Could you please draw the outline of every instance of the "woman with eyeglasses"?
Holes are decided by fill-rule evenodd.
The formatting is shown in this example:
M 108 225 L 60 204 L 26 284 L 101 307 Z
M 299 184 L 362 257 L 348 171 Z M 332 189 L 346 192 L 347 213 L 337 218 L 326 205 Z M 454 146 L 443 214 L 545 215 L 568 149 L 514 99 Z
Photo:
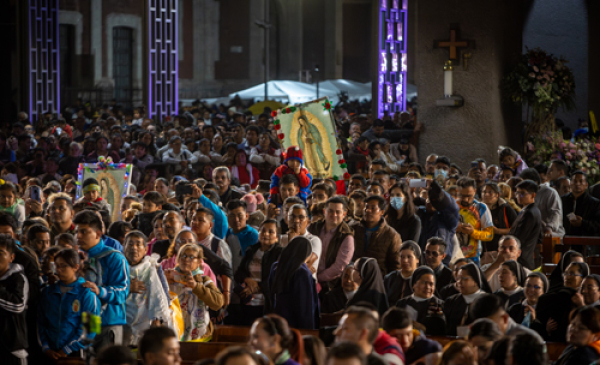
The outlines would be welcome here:
M 506 309 L 507 309 L 514 304 L 519 303 L 525 298 L 523 287 L 525 285 L 526 273 L 522 266 L 516 260 L 510 260 L 501 264 L 499 275 L 499 280 L 501 287 L 494 294 L 502 300 Z
M 436 277 L 434 272 L 429 266 L 421 266 L 416 269 L 411 277 L 410 282 L 413 292 L 410 296 L 401 299 L 396 303 L 396 307 L 405 308 L 411 316 L 411 319 L 425 326 L 427 330 L 428 335 L 445 335 L 445 320 L 442 308 L 444 302 L 435 296 L 436 284 Z
M 458 289 L 456 280 L 457 280 L 458 273 L 461 267 L 469 263 L 469 260 L 465 258 L 461 258 L 456 260 L 452 266 L 452 270 L 453 278 L 451 283 L 447 285 L 439 291 L 440 299 L 445 300 L 451 296 L 460 293 Z
M 70 249 L 62 249 L 55 254 L 54 259 L 58 281 L 45 287 L 42 291 L 38 313 L 38 335 L 44 354 L 49 358 L 55 360 L 60 358 L 77 356 L 81 350 L 85 349 L 89 345 L 81 341 L 83 332 L 82 317 L 82 312 L 88 312 L 95 315 L 100 315 L 101 305 L 98 297 L 88 288 L 83 287 L 85 280 L 77 275 L 80 268 L 80 259 L 77 251 Z M 93 339 L 93 333 L 87 336 Z
M 410 281 L 414 271 L 416 270 L 420 263 L 421 255 L 421 250 L 418 244 L 413 241 L 404 241 L 401 246 L 398 254 L 401 268 L 402 269 L 391 272 L 385 276 L 384 281 L 385 289 L 388 296 L 388 301 L 390 306 L 394 305 L 401 299 L 410 296 L 413 292 Z
M 406 183 L 401 183 L 393 185 L 389 190 L 390 202 L 385 217 L 387 223 L 399 233 L 403 241 L 412 241 L 419 242 L 421 230 L 421 221 L 419 217 L 416 213 L 415 204 L 414 206 L 412 195 L 408 186 Z
M 460 268 L 456 277 L 459 294 L 455 294 L 444 301 L 444 306 L 443 310 L 446 320 L 446 335 L 451 336 L 467 336 L 470 319 L 468 315 L 469 306 L 484 293 L 492 293 L 486 278 L 479 267 L 474 263 L 468 263 Z
M 584 278 L 589 275 L 589 268 L 587 264 L 579 262 L 573 262 L 568 265 L 563 273 L 563 285 L 548 289 L 548 292 L 540 297 L 536 309 L 536 314 L 537 320 L 531 324 L 531 328 L 540 334 L 546 341 L 561 342 L 565 342 L 567 329 L 569 322 L 569 314 L 571 310 L 579 306 L 577 295 Z
M 511 207 L 509 203 L 502 198 L 500 189 L 497 183 L 489 182 L 484 185 L 482 192 L 482 201 L 489 207 L 493 222 L 494 237 L 491 241 L 483 242 L 484 251 L 481 258 L 481 264 L 491 263 L 495 260 L 498 254 L 498 247 L 500 238 L 504 235 L 508 234 L 512 225 L 517 217 L 516 211 Z
M 538 272 L 532 272 L 526 278 L 523 292 L 526 298 L 519 303 L 516 303 L 509 307 L 508 312 L 510 316 L 516 323 L 521 324 L 527 327 L 530 327 L 532 322 L 536 321 L 536 309 L 540 296 L 547 292 L 549 284 L 545 274 Z
M 563 254 L 559 262 L 552 272 L 549 279 L 551 289 L 557 287 L 561 287 L 563 284 L 563 273 L 571 262 L 585 262 L 583 255 L 579 252 L 570 250 Z
M 559 358 L 554 364 L 557 365 L 569 365 L 592 364 L 600 359 L 600 310 L 594 307 L 586 306 L 577 309 L 572 313 L 570 322 L 568 327 L 566 339 L 569 345 L 565 349 Z
M 255 320 L 250 330 L 250 337 L 247 345 L 259 355 L 265 357 L 268 362 L 277 365 L 299 365 L 304 362 L 297 357 L 304 355 L 302 337 L 294 334 L 285 319 L 277 315 L 270 314 Z
M 163 270 L 170 270 L 175 268 L 178 263 L 177 258 L 177 254 L 183 245 L 190 244 L 197 245 L 197 237 L 195 233 L 190 230 L 186 228 L 182 230 L 176 235 L 167 251 L 167 256 L 164 260 L 160 262 Z M 203 261 L 205 260 L 200 260 L 201 268 L 205 276 L 207 276 L 213 280 L 213 282 L 217 283 L 216 277 L 211 268 Z
M 302 329 L 315 329 L 319 328 L 320 311 L 315 279 L 306 263 L 311 258 L 312 250 L 311 242 L 305 236 L 297 236 L 289 242 L 282 252 L 278 262 L 274 263 L 269 274 L 269 281 L 270 301 L 272 305 L 272 312 L 286 319 L 291 327 Z
M 214 281 L 204 274 L 200 264 L 203 258 L 203 249 L 195 243 L 187 243 L 180 248 L 177 258 L 177 265 L 174 269 L 165 271 L 170 290 L 178 296 L 184 323 L 184 331 L 180 341 L 197 341 L 204 342 L 210 340 L 213 330 L 213 325 L 210 320 L 209 309 L 216 311 L 223 307 L 224 297 L 217 287 Z

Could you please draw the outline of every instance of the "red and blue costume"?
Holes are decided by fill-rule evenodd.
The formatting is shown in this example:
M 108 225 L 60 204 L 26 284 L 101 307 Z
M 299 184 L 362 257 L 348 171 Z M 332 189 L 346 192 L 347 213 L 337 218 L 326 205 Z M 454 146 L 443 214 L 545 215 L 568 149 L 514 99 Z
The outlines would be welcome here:
M 310 188 L 312 181 L 312 177 L 307 169 L 303 167 L 302 150 L 296 146 L 290 146 L 285 154 L 284 164 L 277 168 L 271 177 L 270 193 L 269 202 L 275 194 L 279 194 L 279 184 L 282 177 L 287 174 L 293 174 L 299 179 L 299 192 L 297 196 L 302 199 L 305 204 L 308 196 L 310 193 Z M 296 174 L 294 170 L 287 165 L 288 160 L 297 160 L 302 164 L 300 173 Z

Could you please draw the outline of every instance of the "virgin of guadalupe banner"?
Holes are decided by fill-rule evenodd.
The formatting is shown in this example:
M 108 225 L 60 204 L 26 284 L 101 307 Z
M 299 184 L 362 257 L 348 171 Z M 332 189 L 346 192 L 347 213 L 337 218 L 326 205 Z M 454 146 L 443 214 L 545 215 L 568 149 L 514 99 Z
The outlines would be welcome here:
M 347 171 L 347 166 L 336 138 L 336 130 L 334 118 L 332 114 L 332 105 L 326 97 L 317 100 L 295 106 L 291 106 L 274 111 L 272 114 L 279 139 L 281 140 L 283 149 L 293 146 L 297 146 L 302 150 L 304 165 L 314 178 L 331 178 L 336 181 L 342 181 L 350 177 Z
M 97 164 L 91 163 L 84 163 L 80 164 L 78 170 L 77 192 L 76 199 L 83 197 L 82 186 L 83 182 L 88 178 L 93 178 L 97 180 L 101 188 L 100 195 L 110 206 L 112 210 L 110 214 L 113 222 L 120 220 L 120 209 L 122 198 L 129 194 L 130 188 L 132 165 L 120 163 L 115 164 L 110 161 L 101 161 Z

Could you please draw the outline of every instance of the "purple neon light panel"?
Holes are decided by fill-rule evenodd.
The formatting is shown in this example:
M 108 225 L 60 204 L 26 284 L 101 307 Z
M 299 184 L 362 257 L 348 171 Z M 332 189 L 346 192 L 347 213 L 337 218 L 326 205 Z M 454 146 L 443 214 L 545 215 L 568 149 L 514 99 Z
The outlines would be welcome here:
M 407 0 L 379 0 L 379 44 L 378 52 L 379 56 L 378 75 L 377 104 L 379 117 L 383 117 L 384 113 L 392 114 L 398 111 L 402 111 L 406 109 L 406 98 L 405 94 L 406 86 L 406 49 L 407 51 L 406 40 Z
M 177 113 L 178 95 L 178 58 L 177 47 L 178 43 L 177 8 L 178 0 L 148 0 L 149 4 L 149 60 L 148 111 L 150 118 L 163 118 Z
M 44 112 L 60 113 L 60 86 L 59 81 L 60 77 L 59 48 L 59 37 L 58 0 L 28 0 L 28 25 L 29 35 L 28 39 L 29 73 L 29 112 L 30 120 L 35 121 Z

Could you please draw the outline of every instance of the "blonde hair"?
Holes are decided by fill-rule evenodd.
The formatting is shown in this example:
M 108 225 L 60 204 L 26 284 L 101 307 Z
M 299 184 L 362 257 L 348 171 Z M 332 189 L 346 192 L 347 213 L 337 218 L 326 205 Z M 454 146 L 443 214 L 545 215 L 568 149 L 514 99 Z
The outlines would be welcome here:
M 512 195 L 512 191 L 511 187 L 508 184 L 501 182 L 497 184 L 501 192 L 501 196 L 500 197 L 506 200 L 510 200 Z
M 50 206 L 53 203 L 56 198 L 61 197 L 68 200 L 68 201 L 72 201 L 72 197 L 66 193 L 62 192 L 58 192 L 50 195 L 47 200 L 48 204 L 46 205 Z
M 131 222 L 139 211 L 135 209 L 128 209 L 122 213 L 122 219 L 127 222 Z
M 194 232 L 187 228 L 185 228 L 178 232 L 172 241 L 168 249 L 167 253 L 167 257 L 169 258 L 173 257 L 176 253 L 175 247 L 179 239 L 180 235 L 184 233 L 189 232 L 191 233 L 196 243 L 196 247 L 198 241 L 197 236 Z M 177 257 L 177 260 L 179 260 L 179 257 Z M 178 251 L 177 254 L 179 255 Z
M 188 250 L 192 250 L 197 255 L 199 260 L 203 260 L 204 257 L 202 248 L 199 245 L 195 244 L 185 244 L 185 245 L 181 247 L 177 255 L 177 262 L 179 262 L 180 258 L 180 257 L 184 252 Z

